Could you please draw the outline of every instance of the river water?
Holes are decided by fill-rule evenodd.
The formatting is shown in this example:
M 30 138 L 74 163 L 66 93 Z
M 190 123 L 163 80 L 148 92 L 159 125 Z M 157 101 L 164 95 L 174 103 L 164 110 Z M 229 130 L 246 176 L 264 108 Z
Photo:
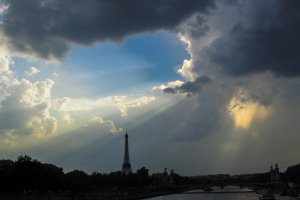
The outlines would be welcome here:
M 225 188 L 224 190 L 216 189 L 214 189 L 213 193 L 192 193 L 195 192 L 201 192 L 201 190 L 196 190 L 189 192 L 181 194 L 175 194 L 163 196 L 156 197 L 147 199 L 148 200 L 257 200 L 259 199 L 259 195 L 254 192 L 246 193 L 221 193 L 223 192 L 227 192 L 232 191 L 236 192 L 241 191 L 241 192 L 250 191 L 246 189 L 240 189 L 232 187 L 229 188 Z M 276 199 L 277 200 L 295 200 L 295 198 L 289 197 L 282 197 L 278 195 L 277 194 Z

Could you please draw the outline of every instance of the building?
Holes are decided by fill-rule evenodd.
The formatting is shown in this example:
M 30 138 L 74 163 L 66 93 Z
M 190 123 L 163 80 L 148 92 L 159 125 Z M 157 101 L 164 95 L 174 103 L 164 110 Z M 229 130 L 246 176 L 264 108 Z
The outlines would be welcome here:
M 131 165 L 130 162 L 129 151 L 128 138 L 128 134 L 126 129 L 125 140 L 124 158 L 122 167 L 122 171 L 125 175 L 129 175 L 127 174 L 132 173 Z
M 165 187 L 174 186 L 174 182 L 175 182 L 174 180 L 175 174 L 174 170 L 171 170 L 169 174 L 167 171 L 167 168 L 165 168 L 163 173 L 160 173 L 152 174 L 152 178 L 156 179 L 155 180 L 155 184 L 159 186 Z

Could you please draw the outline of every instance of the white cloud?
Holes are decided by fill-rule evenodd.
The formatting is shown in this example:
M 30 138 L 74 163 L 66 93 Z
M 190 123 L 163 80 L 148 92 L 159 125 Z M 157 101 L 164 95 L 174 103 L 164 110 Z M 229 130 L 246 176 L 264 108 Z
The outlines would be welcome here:
M 154 96 L 145 96 L 138 98 L 128 99 L 128 97 L 122 96 L 115 96 L 111 97 L 111 99 L 118 107 L 122 117 L 127 117 L 128 115 L 128 109 L 130 108 L 134 108 L 143 106 L 148 104 L 152 102 L 156 99 Z
M 63 113 L 62 119 L 65 124 L 69 125 L 73 125 L 75 121 L 71 116 L 70 114 L 65 113 L 64 115 Z
M 33 76 L 39 73 L 41 71 L 35 67 L 31 66 L 33 67 L 30 67 L 30 69 L 26 71 L 25 72 L 26 75 L 29 76 Z
M 77 99 L 66 97 L 61 97 L 63 98 L 58 98 L 53 100 L 53 109 L 65 112 L 78 111 L 87 111 L 91 110 L 94 105 L 92 102 L 87 99 Z
M 30 130 L 31 134 L 35 136 L 42 137 L 46 135 L 52 135 L 56 133 L 57 127 L 57 122 L 56 118 L 49 116 L 37 116 L 39 115 L 32 117 L 26 124 L 26 128 L 28 128 Z
M 94 116 L 91 120 L 90 122 L 93 123 L 101 125 L 105 125 L 108 126 L 111 133 L 118 133 L 122 131 L 122 129 L 120 128 L 116 128 L 116 127 L 113 121 L 111 120 L 104 120 L 102 117 L 98 116 Z
M 168 84 L 163 84 L 159 86 L 154 86 L 152 89 L 153 92 L 158 91 L 162 91 L 167 88 L 173 88 L 180 87 L 183 83 L 184 85 L 184 82 L 179 80 L 175 80 L 177 81 L 173 81 L 166 83 Z
M 19 86 L 22 91 L 22 93 L 20 93 L 20 103 L 22 103 L 31 107 L 38 105 L 45 104 L 49 107 L 51 96 L 51 88 L 53 87 L 54 83 L 52 80 L 48 79 L 41 81 L 31 82 L 28 80 L 22 79 Z
M 4 12 L 9 8 L 9 5 L 5 4 L 0 2 L 0 15 Z
M 10 65 L 12 65 L 14 63 L 10 57 L 4 54 L 3 54 L 1 55 L 0 56 L 0 85 L 2 85 L 2 91 L 5 87 L 9 86 L 13 86 L 12 85 L 18 84 L 19 81 L 14 77 L 14 73 L 10 70 Z
M 177 72 L 187 79 L 190 80 L 194 80 L 196 78 L 197 74 L 196 74 L 192 71 L 194 67 L 194 61 L 192 49 L 192 44 L 190 40 L 184 35 L 179 33 L 178 36 L 183 43 L 187 45 L 187 50 L 190 55 L 191 58 L 189 60 L 185 59 L 183 62 L 182 66 L 178 70 Z
M 17 80 L 14 76 L 13 72 L 11 71 L 10 70 L 9 65 L 13 63 L 10 57 L 4 55 L 0 55 L 0 102 L 5 99 L 9 96 L 11 95 L 10 87 L 12 87 L 15 85 L 19 84 L 19 80 Z M 1 103 L 0 105 L 0 109 L 2 107 Z
M 51 100 L 51 90 L 54 84 L 52 80 L 48 79 L 41 81 L 32 82 L 25 79 L 18 79 L 10 69 L 10 65 L 12 64 L 11 58 L 2 56 L 0 59 L 1 63 L 0 68 L 1 68 L 0 75 L 0 84 L 1 88 L 0 93 L 0 114 L 1 118 L 0 133 L 3 134 L 8 132 L 20 135 L 30 135 L 41 136 L 54 134 L 56 132 L 57 124 L 57 120 L 50 114 Z
M 59 75 L 56 73 L 52 73 L 53 78 L 54 77 L 58 77 Z
M 67 97 L 59 98 L 53 100 L 53 109 L 56 110 L 63 112 L 74 112 L 79 111 L 94 112 L 96 108 L 97 109 L 102 108 L 102 110 L 106 110 L 109 108 L 113 108 L 117 106 L 120 112 L 122 117 L 124 117 L 128 116 L 128 110 L 131 108 L 136 108 L 144 106 L 156 100 L 156 97 L 152 96 L 145 96 L 134 98 L 136 97 L 122 96 L 107 96 L 109 97 L 100 98 L 95 100 L 84 98 L 71 98 Z M 175 83 L 172 84 L 179 84 L 179 82 Z
M 9 66 L 11 62 L 11 60 L 8 56 L 1 54 L 0 57 L 0 71 L 3 72 L 9 71 Z

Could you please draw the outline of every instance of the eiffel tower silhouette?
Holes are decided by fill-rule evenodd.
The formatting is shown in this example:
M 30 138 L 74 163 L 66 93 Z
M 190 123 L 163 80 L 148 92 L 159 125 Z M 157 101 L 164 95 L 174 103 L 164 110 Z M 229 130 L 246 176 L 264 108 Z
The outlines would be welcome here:
M 129 175 L 127 174 L 132 173 L 131 165 L 130 162 L 129 153 L 128 138 L 128 134 L 126 129 L 125 140 L 125 144 L 124 159 L 122 167 L 122 171 L 125 175 Z

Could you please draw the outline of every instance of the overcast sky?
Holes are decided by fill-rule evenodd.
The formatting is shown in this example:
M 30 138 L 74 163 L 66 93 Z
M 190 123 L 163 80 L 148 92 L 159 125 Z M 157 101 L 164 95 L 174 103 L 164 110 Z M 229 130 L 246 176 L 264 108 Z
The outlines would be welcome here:
M 287 166 L 300 163 L 300 78 L 300 0 L 294 0 L 150 0 L 65 0 L 0 0 L 0 158 L 16 160 L 18 155 L 27 154 L 41 161 L 61 166 L 67 171 L 75 169 L 103 172 L 120 170 L 123 161 L 124 133 L 128 129 L 131 164 L 134 170 L 146 166 L 152 172 L 162 171 L 166 167 L 184 175 L 227 173 L 236 174 L 268 171 L 272 164 L 278 163 L 283 172 Z

